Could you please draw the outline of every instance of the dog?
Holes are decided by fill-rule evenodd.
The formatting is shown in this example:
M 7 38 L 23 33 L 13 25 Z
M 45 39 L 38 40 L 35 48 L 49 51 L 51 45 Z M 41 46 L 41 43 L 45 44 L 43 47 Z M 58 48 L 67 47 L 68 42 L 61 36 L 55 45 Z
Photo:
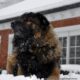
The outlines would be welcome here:
M 32 75 L 36 75 L 39 78 L 44 78 L 48 80 L 59 80 L 60 72 L 60 63 L 61 49 L 60 45 L 59 40 L 56 35 L 54 31 L 52 30 L 54 29 L 53 26 L 52 26 L 44 15 L 40 13 L 36 13 L 30 12 L 31 13 L 26 13 L 22 15 L 16 20 L 12 22 L 11 23 L 11 27 L 14 33 L 13 44 L 13 52 L 12 54 L 8 56 L 7 63 L 7 68 L 6 66 L 7 72 L 8 74 L 23 75 L 28 76 Z

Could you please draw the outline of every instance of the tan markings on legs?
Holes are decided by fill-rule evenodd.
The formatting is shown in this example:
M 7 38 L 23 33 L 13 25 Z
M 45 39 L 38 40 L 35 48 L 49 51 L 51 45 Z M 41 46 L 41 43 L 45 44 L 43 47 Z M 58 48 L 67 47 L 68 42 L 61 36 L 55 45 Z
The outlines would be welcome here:
M 46 80 L 59 80 L 60 76 L 60 69 L 56 67 L 52 70 L 52 72 L 48 79 Z

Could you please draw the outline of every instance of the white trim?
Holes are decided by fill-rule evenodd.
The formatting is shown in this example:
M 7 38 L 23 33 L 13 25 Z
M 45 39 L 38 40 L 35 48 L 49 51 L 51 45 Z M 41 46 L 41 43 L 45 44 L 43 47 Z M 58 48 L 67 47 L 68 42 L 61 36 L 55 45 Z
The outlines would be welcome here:
M 10 25 L 11 27 L 11 22 L 7 22 L 3 23 L 0 23 L 0 30 L 11 29 Z
M 57 31 L 58 33 L 61 32 L 73 31 L 78 30 L 76 31 L 80 30 L 80 25 L 71 25 L 73 26 L 69 26 L 57 28 L 54 29 L 56 33 Z
M 46 16 L 48 20 L 53 22 L 54 21 L 66 19 L 77 17 L 80 17 L 80 7 L 76 7 L 78 8 L 75 8 L 67 10 L 57 12 L 53 13 L 45 14 L 45 16 Z
M 55 28 L 54 30 L 58 36 L 59 37 L 63 37 L 68 35 L 68 34 L 73 36 L 74 35 L 80 35 L 80 25 L 72 25 L 74 26 L 63 27 L 59 28 Z
M 70 39 L 69 34 L 68 32 L 67 39 L 67 47 L 66 58 L 66 64 L 69 64 L 69 58 L 70 54 L 69 56 L 70 50 L 70 45 L 69 47 L 70 43 Z
M 12 48 L 12 42 L 14 34 L 10 34 L 8 38 L 8 55 L 13 53 L 11 52 L 13 51 Z
M 61 37 L 62 36 L 67 36 L 69 32 L 69 35 L 80 35 L 80 25 L 72 25 L 74 26 L 69 26 L 65 27 L 55 28 L 54 31 L 55 31 L 57 35 Z M 73 31 L 74 31 L 74 32 L 73 33 Z

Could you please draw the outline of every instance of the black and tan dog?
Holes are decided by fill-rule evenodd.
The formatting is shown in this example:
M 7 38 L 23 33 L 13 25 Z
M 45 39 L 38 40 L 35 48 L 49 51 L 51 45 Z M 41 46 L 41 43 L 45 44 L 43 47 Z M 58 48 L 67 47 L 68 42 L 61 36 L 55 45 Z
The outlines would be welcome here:
M 39 78 L 47 78 L 49 80 L 59 80 L 60 70 L 60 57 L 61 49 L 59 45 L 59 42 L 57 38 L 55 33 L 53 32 L 53 28 L 50 24 L 49 22 L 42 14 L 38 13 L 34 13 L 30 12 L 32 13 L 27 13 L 19 17 L 19 19 L 14 21 L 14 22 L 11 23 L 11 26 L 14 32 L 13 47 L 13 54 L 8 56 L 7 65 L 7 72 L 10 74 L 15 73 L 13 74 L 19 75 L 24 74 L 22 75 L 29 76 L 34 74 Z

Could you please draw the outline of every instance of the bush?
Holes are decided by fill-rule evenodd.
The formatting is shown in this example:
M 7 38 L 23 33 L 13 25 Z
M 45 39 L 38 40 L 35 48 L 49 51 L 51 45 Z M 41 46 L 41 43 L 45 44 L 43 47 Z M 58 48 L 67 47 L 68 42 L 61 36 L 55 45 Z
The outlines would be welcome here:
M 69 71 L 66 71 L 62 70 L 61 69 L 60 74 L 67 75 L 69 74 Z

